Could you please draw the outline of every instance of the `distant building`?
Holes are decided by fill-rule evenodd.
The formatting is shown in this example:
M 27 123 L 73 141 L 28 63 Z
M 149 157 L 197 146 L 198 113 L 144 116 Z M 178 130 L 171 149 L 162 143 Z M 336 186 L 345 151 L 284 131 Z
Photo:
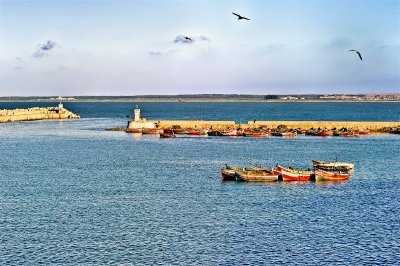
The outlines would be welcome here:
M 287 100 L 297 100 L 298 98 L 299 97 L 288 96 L 287 97 L 283 97 L 280 99 Z
M 264 95 L 264 100 L 270 100 L 273 99 L 271 100 L 278 99 L 278 95 L 266 95 L 265 97 Z

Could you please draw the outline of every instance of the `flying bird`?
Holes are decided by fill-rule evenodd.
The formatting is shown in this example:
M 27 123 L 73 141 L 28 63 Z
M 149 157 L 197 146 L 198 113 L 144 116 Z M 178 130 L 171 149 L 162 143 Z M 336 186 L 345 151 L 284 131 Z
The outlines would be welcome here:
M 194 41 L 189 37 L 185 36 L 184 38 L 187 40 L 192 41 L 190 42 Z
M 242 16 L 233 12 L 231 13 L 238 17 L 238 20 L 245 19 L 245 20 L 249 20 L 251 19 Z
M 352 49 L 348 51 L 356 52 L 358 55 L 361 61 L 362 59 L 362 57 L 359 51 Z

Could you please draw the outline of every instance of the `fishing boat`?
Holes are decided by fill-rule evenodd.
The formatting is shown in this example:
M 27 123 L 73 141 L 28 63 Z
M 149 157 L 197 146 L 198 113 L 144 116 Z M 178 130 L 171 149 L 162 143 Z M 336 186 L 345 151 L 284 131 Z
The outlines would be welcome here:
M 208 135 L 208 129 L 201 129 L 199 130 L 189 130 L 187 134 L 190 135 L 196 135 L 200 136 L 201 135 Z
M 164 128 L 163 131 L 165 133 L 173 133 L 176 131 L 171 128 Z
M 340 131 L 339 136 L 344 137 L 359 137 L 359 134 L 358 134 L 354 132 L 350 131 L 351 132 L 341 132 Z
M 346 171 L 350 172 L 350 173 L 354 171 L 354 164 L 347 162 L 326 162 L 322 161 L 312 160 L 314 168 L 317 168 L 322 170 L 326 170 L 330 171 L 331 170 L 342 171 Z
M 283 137 L 288 137 L 289 138 L 293 137 L 297 137 L 297 132 L 284 132 L 280 135 Z
M 271 171 L 259 170 L 254 170 L 242 168 L 235 171 L 236 175 L 236 179 L 237 181 L 256 182 L 274 182 L 278 181 L 278 175 L 274 175 Z
M 276 171 L 280 172 L 283 181 L 310 181 L 313 174 L 314 174 L 312 171 L 308 170 L 298 170 L 290 168 L 286 168 L 279 165 L 276 166 Z
M 141 129 L 130 128 L 128 129 L 126 129 L 125 132 L 128 133 L 142 133 L 142 129 L 140 128 Z
M 270 137 L 271 133 L 270 132 L 260 131 L 256 131 L 250 134 L 248 132 L 244 134 L 245 137 L 262 138 L 266 138 Z
M 254 129 L 249 128 L 244 130 L 243 129 L 243 134 L 244 136 L 251 135 L 254 133 L 258 132 L 260 130 L 256 130 Z
M 274 136 L 289 137 L 297 137 L 297 132 L 281 132 L 277 131 L 279 132 L 273 132 L 272 135 Z
M 369 130 L 365 129 L 366 130 L 356 130 L 355 133 L 359 135 L 368 135 L 369 134 Z
M 174 138 L 177 136 L 173 133 L 167 133 L 163 132 L 165 133 L 160 133 L 160 138 Z
M 329 130 L 325 130 L 321 131 L 315 134 L 318 136 L 322 136 L 325 137 L 329 136 L 333 136 L 333 131 Z
M 189 130 L 190 129 L 176 129 L 175 132 L 175 134 L 188 134 Z
M 315 180 L 318 181 L 341 181 L 348 180 L 350 176 L 350 173 L 346 171 L 327 171 L 316 168 L 315 169 Z
M 297 134 L 305 135 L 307 131 L 307 130 L 303 128 L 298 128 L 300 129 L 296 129 Z
M 220 170 L 220 172 L 222 177 L 222 181 L 235 181 L 236 179 L 236 170 L 240 169 L 240 167 L 226 165 L 225 167 L 221 167 Z
M 146 128 L 145 128 L 143 129 L 142 130 L 142 134 L 158 134 L 163 133 L 163 129 Z
M 238 130 L 236 129 L 231 129 L 233 130 L 222 131 L 221 130 L 220 135 L 225 136 L 238 136 Z

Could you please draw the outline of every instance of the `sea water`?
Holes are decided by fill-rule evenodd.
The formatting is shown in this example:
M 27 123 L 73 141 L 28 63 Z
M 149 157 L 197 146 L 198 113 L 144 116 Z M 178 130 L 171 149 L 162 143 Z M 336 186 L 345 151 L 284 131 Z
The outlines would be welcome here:
M 20 122 L 0 124 L 0 265 L 43 264 L 136 264 L 227 265 L 260 264 L 317 265 L 335 264 L 354 265 L 394 265 L 400 263 L 400 174 L 399 135 L 371 135 L 354 138 L 300 136 L 296 138 L 273 137 L 265 139 L 209 137 L 188 137 L 169 139 L 106 131 L 110 127 L 126 126 L 126 115 L 132 115 L 133 103 L 65 103 L 65 107 L 83 117 L 78 120 Z M 188 119 L 249 121 L 254 120 L 400 121 L 400 105 L 396 103 L 140 103 L 143 116 L 150 119 Z M 297 168 L 311 168 L 311 159 L 352 161 L 355 165 L 355 170 L 349 181 L 337 183 L 253 183 L 221 182 L 219 167 L 226 164 L 246 166 L 258 163 L 272 168 L 276 163 Z M 39 103 L 0 103 L 0 109 L 37 106 Z M 40 103 L 44 106 L 56 105 L 53 103 Z

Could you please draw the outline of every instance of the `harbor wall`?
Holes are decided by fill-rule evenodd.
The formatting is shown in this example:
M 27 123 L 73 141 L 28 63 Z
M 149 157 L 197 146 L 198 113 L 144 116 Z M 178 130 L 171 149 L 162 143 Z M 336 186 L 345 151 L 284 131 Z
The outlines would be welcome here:
M 54 119 L 73 119 L 80 118 L 80 116 L 75 114 L 64 108 L 55 107 L 51 107 L 45 108 L 33 107 L 35 108 L 22 109 L 4 110 L 0 110 L 0 123 L 8 122 L 31 121 L 37 120 Z
M 331 129 L 335 128 L 339 129 L 344 127 L 349 128 L 362 130 L 363 129 L 368 129 L 373 131 L 378 130 L 383 128 L 394 127 L 400 127 L 400 122 L 381 122 L 359 121 L 258 121 L 254 122 L 249 120 L 248 125 L 252 127 L 259 127 L 263 126 L 267 127 L 272 128 L 276 127 L 280 125 L 284 125 L 290 128 L 302 128 L 306 129 L 313 128 L 324 128 Z
M 241 127 L 242 129 L 263 127 L 274 128 L 283 125 L 290 129 L 293 128 L 302 128 L 306 129 L 315 128 L 339 129 L 344 127 L 356 130 L 368 129 L 372 132 L 381 132 L 388 128 L 400 127 L 400 121 L 396 122 L 385 122 L 353 121 L 255 121 L 250 121 L 246 124 L 237 124 L 233 121 L 214 121 L 192 120 L 171 120 L 149 121 L 148 119 L 147 123 L 154 123 L 155 127 L 162 128 L 169 128 L 173 126 L 179 126 L 182 128 L 211 128 L 214 130 L 221 130 Z
M 173 126 L 179 126 L 182 128 L 211 128 L 215 130 L 221 130 L 231 128 L 236 128 L 238 125 L 233 121 L 213 121 L 193 120 L 162 120 L 158 121 L 151 121 L 155 123 L 156 127 L 163 128 L 169 128 Z

